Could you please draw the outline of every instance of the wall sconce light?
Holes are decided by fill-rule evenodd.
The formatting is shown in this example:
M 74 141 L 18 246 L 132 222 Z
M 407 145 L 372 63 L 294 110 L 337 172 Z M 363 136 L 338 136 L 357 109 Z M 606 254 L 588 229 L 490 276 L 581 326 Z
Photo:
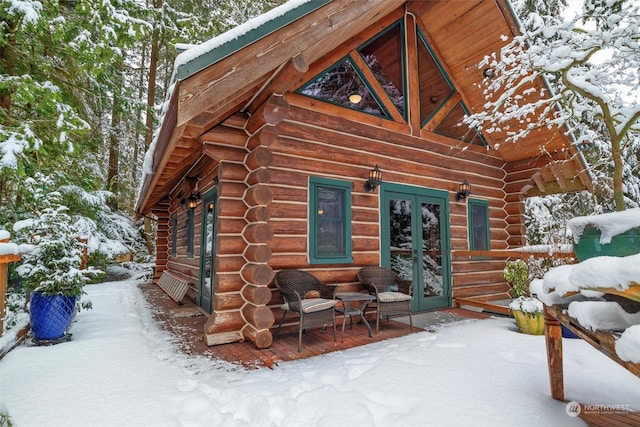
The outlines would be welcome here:
M 459 188 L 457 193 L 456 194 L 456 201 L 463 200 L 467 198 L 471 193 L 470 189 L 470 185 L 467 181 L 466 178 L 463 183 L 459 184 Z
M 362 101 L 362 97 L 361 95 L 356 93 L 357 94 L 351 94 L 348 99 L 353 104 L 358 104 Z
M 485 78 L 491 78 L 495 76 L 495 71 L 491 68 L 487 67 L 489 68 L 485 68 L 482 73 Z
M 200 194 L 199 192 L 197 193 L 191 193 L 187 201 L 187 205 L 189 209 L 195 209 L 195 208 L 197 205 L 197 200 L 200 199 Z
M 365 191 L 369 192 L 370 191 L 375 191 L 376 187 L 382 183 L 382 173 L 376 164 L 375 168 L 369 171 L 369 176 L 365 184 Z

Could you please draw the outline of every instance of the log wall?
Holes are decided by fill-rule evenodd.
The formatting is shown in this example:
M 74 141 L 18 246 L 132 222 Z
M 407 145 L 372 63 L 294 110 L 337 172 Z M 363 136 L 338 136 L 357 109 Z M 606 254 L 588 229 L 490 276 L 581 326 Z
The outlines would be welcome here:
M 277 126 L 279 137 L 270 145 L 274 159 L 271 167 L 273 198 L 270 222 L 274 231 L 271 266 L 276 270 L 284 268 L 302 268 L 310 271 L 324 281 L 352 287 L 357 286 L 356 273 L 362 265 L 380 264 L 379 229 L 380 210 L 378 192 L 364 192 L 364 183 L 369 171 L 376 163 L 383 172 L 383 181 L 449 191 L 450 197 L 450 233 L 452 250 L 468 248 L 467 203 L 454 201 L 459 183 L 466 179 L 472 184 L 472 197 L 489 201 L 491 249 L 505 249 L 511 244 L 510 229 L 522 219 L 508 214 L 506 201 L 504 162 L 491 151 L 424 131 L 414 137 L 409 126 L 390 122 L 288 92 L 289 115 Z M 310 265 L 308 257 L 308 182 L 310 175 L 352 181 L 352 221 L 353 265 Z M 485 295 L 487 299 L 503 298 L 508 289 L 502 277 L 503 261 L 471 261 L 454 258 L 452 262 L 453 298 Z M 276 296 L 274 304 L 281 302 Z
M 272 285 L 274 271 L 287 268 L 307 269 L 324 282 L 343 286 L 347 289 L 358 289 L 357 272 L 363 265 L 380 264 L 380 210 L 378 192 L 365 192 L 364 185 L 369 171 L 376 163 L 384 173 L 384 182 L 449 191 L 451 250 L 468 250 L 467 203 L 454 200 L 459 183 L 466 179 L 472 186 L 472 197 L 489 201 L 491 249 L 507 249 L 521 240 L 522 177 L 531 172 L 520 164 L 505 173 L 503 160 L 492 151 L 425 131 L 415 132 L 410 126 L 324 103 L 289 92 L 285 96 L 272 96 L 249 118 L 233 117 L 203 136 L 203 155 L 213 162 L 198 173 L 198 186 L 203 193 L 217 177 L 216 256 L 212 314 L 205 325 L 206 342 L 211 345 L 247 339 L 261 349 L 272 344 L 271 326 L 280 314 L 281 298 Z M 311 175 L 352 182 L 352 264 L 310 265 L 308 253 L 308 188 Z M 502 278 L 503 261 L 470 260 L 466 258 L 452 258 L 453 297 L 479 297 L 489 300 L 505 297 L 508 289 Z M 193 259 L 186 256 L 186 208 L 180 206 L 177 199 L 172 204 L 173 211 L 178 212 L 178 256 L 169 258 L 166 267 L 198 283 L 202 206 L 198 206 L 195 215 L 195 249 Z M 168 238 L 165 246 L 168 254 L 171 243 Z M 171 230 L 167 228 L 166 237 L 171 238 Z

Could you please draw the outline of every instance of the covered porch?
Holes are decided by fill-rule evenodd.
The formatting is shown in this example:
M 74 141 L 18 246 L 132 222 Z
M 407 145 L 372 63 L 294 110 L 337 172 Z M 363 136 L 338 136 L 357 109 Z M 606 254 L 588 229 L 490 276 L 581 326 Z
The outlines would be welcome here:
M 211 346 L 207 346 L 202 333 L 207 318 L 190 298 L 185 298 L 182 305 L 178 305 L 159 287 L 151 282 L 140 287 L 160 327 L 170 332 L 184 353 L 195 355 L 203 355 L 241 364 L 247 368 L 274 367 L 279 361 L 288 361 L 307 358 L 336 351 L 339 351 L 424 331 L 425 323 L 414 317 L 414 328 L 410 330 L 409 325 L 393 319 L 381 323 L 379 333 L 375 334 L 375 321 L 371 315 L 367 314 L 368 321 L 374 325 L 374 332 L 370 338 L 365 325 L 358 322 L 358 316 L 354 316 L 352 329 L 346 325 L 343 343 L 341 339 L 342 316 L 336 313 L 337 339 L 334 343 L 331 328 L 323 332 L 321 327 L 309 328 L 304 335 L 302 352 L 297 352 L 298 338 L 297 326 L 283 327 L 280 335 L 274 338 L 272 345 L 266 349 L 258 349 L 249 341 Z M 457 308 L 451 308 L 434 313 L 432 317 L 436 323 L 448 321 L 452 319 L 481 319 L 490 318 L 489 314 Z

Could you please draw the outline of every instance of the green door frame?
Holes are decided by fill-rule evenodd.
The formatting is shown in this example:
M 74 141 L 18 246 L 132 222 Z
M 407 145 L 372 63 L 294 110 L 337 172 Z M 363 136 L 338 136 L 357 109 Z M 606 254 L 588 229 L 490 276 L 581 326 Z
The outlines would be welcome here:
M 198 306 L 211 314 L 213 310 L 212 303 L 214 293 L 213 284 L 215 276 L 215 238 L 216 234 L 215 225 L 217 214 L 217 192 L 215 188 L 205 193 L 202 199 L 201 236 L 199 277 Z M 207 250 L 208 232 L 207 223 L 209 216 L 209 205 L 213 203 L 211 231 L 212 237 L 210 241 L 211 246 L 210 251 L 211 260 L 207 260 Z
M 441 308 L 451 307 L 452 299 L 451 263 L 449 211 L 449 194 L 445 191 L 391 183 L 382 183 L 379 188 L 380 193 L 380 222 L 381 264 L 387 268 L 391 267 L 390 234 L 390 223 L 388 203 L 391 198 L 400 198 L 412 201 L 412 230 L 422 230 L 421 215 L 415 208 L 424 202 L 440 205 L 440 241 L 443 295 L 434 297 L 421 297 L 423 292 L 421 284 L 423 283 L 424 277 L 422 266 L 418 261 L 416 248 L 422 247 L 422 233 L 413 233 L 414 265 L 413 271 L 414 291 L 414 297 L 412 301 L 412 311 L 423 311 Z

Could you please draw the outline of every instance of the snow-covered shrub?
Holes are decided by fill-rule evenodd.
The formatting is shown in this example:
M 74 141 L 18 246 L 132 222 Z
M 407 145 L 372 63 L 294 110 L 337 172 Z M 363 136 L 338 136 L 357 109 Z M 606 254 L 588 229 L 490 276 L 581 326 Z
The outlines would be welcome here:
M 83 253 L 83 245 L 77 238 L 76 232 L 72 228 L 72 219 L 65 211 L 69 210 L 65 206 L 46 207 L 39 217 L 20 221 L 14 224 L 14 240 L 22 244 L 26 250 L 22 254 L 22 263 L 15 269 L 22 279 L 22 284 L 28 292 L 38 291 L 48 295 L 59 294 L 80 297 L 85 278 L 81 270 Z

